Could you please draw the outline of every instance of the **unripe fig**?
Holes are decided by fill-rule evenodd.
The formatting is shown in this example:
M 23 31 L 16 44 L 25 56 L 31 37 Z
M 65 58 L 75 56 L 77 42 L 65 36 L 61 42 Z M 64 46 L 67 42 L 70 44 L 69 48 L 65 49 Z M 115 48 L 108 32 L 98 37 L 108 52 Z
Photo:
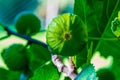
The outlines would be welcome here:
M 52 21 L 48 26 L 48 28 L 46 34 L 47 43 L 51 49 L 52 50 L 57 54 L 59 55 L 66 56 L 72 56 L 76 54 L 81 52 L 84 47 L 86 46 L 87 40 L 87 34 L 86 27 L 82 20 L 81 20 L 79 16 L 78 16 L 74 14 L 67 13 L 60 15 L 52 20 Z
M 4 61 L 10 70 L 18 71 L 22 71 L 26 69 L 28 64 L 28 58 L 27 58 L 25 49 L 23 45 L 21 44 L 14 44 L 12 45 L 6 49 L 2 52 L 2 56 Z
M 116 17 L 115 18 L 111 23 L 111 29 L 114 35 L 118 38 L 120 38 L 120 11 L 118 11 L 118 16 Z
M 24 34 L 31 35 L 40 31 L 41 25 L 40 21 L 37 17 L 37 16 L 31 13 L 22 13 L 24 14 L 19 15 L 16 21 L 16 28 L 19 33 Z

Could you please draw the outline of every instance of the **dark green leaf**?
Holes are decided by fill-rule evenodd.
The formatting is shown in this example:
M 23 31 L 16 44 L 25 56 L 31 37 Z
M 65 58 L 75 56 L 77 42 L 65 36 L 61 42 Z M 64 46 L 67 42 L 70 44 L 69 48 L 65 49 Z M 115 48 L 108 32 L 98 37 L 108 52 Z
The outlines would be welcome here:
M 0 68 L 0 80 L 19 80 L 20 76 L 20 72 L 16 72 L 7 70 L 2 68 Z
M 13 44 L 11 45 L 7 48 L 4 50 L 3 49 L 2 56 L 2 57 L 5 63 L 10 70 L 18 71 L 22 71 L 25 70 L 28 65 L 28 59 L 26 55 L 27 54 L 26 51 L 26 47 L 25 49 L 23 44 Z
M 9 71 L 2 68 L 0 68 L 0 80 L 7 80 L 7 76 L 9 72 Z
M 32 13 L 26 13 L 28 12 L 24 13 L 26 12 L 22 13 L 18 16 L 18 17 L 16 21 L 16 28 L 19 33 L 28 35 L 32 35 L 40 31 L 41 26 L 41 22 L 40 21 L 36 15 Z
M 36 70 L 34 76 L 29 80 L 59 80 L 59 75 L 56 67 L 50 62 L 49 62 L 44 65 L 40 67 Z
M 20 78 L 20 74 L 22 73 L 14 71 L 10 71 L 8 75 L 8 79 L 6 80 L 19 80 Z
M 97 72 L 97 76 L 99 77 L 99 80 L 116 80 L 114 75 L 111 70 L 103 68 L 101 70 L 100 68 Z
M 101 55 L 105 57 L 112 56 L 113 56 L 114 59 L 112 67 L 112 71 L 115 75 L 116 80 L 120 80 L 119 73 L 120 75 L 120 68 L 119 70 L 120 63 L 119 58 L 120 54 L 119 52 L 120 48 L 119 43 L 120 45 L 120 41 L 116 39 L 117 37 L 112 33 L 111 28 L 111 23 L 115 18 L 116 17 L 117 17 L 118 12 L 120 9 L 120 1 L 118 0 L 75 0 L 74 13 L 80 16 L 87 26 L 88 29 L 89 43 L 91 42 L 92 38 L 89 37 L 100 37 L 102 36 L 101 40 L 99 39 L 97 40 L 100 40 L 98 44 L 96 43 L 99 41 L 93 41 L 94 47 L 94 51 L 100 51 Z
M 68 77 L 64 77 L 66 78 L 63 80 L 72 80 Z
M 120 44 L 119 46 L 120 42 L 117 38 L 116 40 L 117 37 L 112 33 L 111 28 L 111 24 L 114 19 L 118 16 L 118 12 L 120 9 L 120 1 L 118 0 L 117 0 L 115 5 L 114 7 L 113 5 L 114 9 L 111 13 L 112 14 L 109 18 L 106 28 L 104 31 L 103 36 L 102 34 L 102 38 L 108 38 L 108 39 L 109 41 L 104 40 L 100 40 L 100 41 L 97 46 L 96 50 L 99 51 L 100 51 L 101 55 L 107 58 L 108 56 L 112 56 L 113 58 L 112 72 L 116 75 L 115 76 L 116 80 L 120 80 L 119 73 L 120 75 L 120 70 L 119 66 L 120 68 L 120 63 L 119 59 L 120 53 L 119 54 L 120 48 Z M 112 40 L 113 39 L 109 40 L 111 38 L 112 38 L 114 39 Z
M 89 43 L 90 45 L 91 41 L 91 37 L 101 37 L 101 35 L 102 35 L 105 28 L 105 26 L 106 26 L 110 16 L 111 16 L 112 13 L 111 13 L 113 10 L 115 6 L 116 2 L 117 1 L 111 0 L 75 0 L 74 11 L 75 14 L 79 15 L 86 25 L 88 29 Z M 93 52 L 95 48 L 98 42 L 99 41 L 93 41 L 94 43 L 93 50 Z
M 31 44 L 29 50 L 29 54 L 28 55 L 30 59 L 30 67 L 33 71 L 34 70 L 40 66 L 45 64 L 47 61 L 51 60 L 51 53 L 48 51 L 49 50 L 39 45 L 35 44 Z

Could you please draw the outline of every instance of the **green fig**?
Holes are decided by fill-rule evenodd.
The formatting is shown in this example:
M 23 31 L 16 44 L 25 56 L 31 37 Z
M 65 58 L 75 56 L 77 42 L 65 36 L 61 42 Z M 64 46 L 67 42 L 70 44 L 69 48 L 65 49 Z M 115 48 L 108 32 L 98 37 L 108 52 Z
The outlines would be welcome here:
M 24 13 L 20 15 L 19 15 L 16 21 L 16 25 L 15 23 L 17 31 L 22 34 L 31 35 L 32 35 L 40 31 L 41 25 L 41 23 L 37 16 L 31 13 Z
M 2 52 L 2 56 L 4 61 L 10 70 L 17 71 L 22 71 L 26 69 L 28 64 L 28 60 L 24 46 L 21 44 L 14 44 L 12 45 L 6 49 Z
M 83 50 L 86 45 L 87 41 L 87 32 L 86 27 L 82 20 L 81 20 L 79 16 L 78 16 L 74 14 L 67 13 L 60 15 L 52 20 L 50 24 L 49 23 L 48 28 L 46 34 L 46 41 L 52 51 L 54 51 L 56 54 L 64 56 L 72 56 L 79 53 Z
M 113 33 L 116 37 L 120 38 L 120 20 L 117 19 L 119 18 L 115 18 L 112 22 L 111 25 L 111 29 Z

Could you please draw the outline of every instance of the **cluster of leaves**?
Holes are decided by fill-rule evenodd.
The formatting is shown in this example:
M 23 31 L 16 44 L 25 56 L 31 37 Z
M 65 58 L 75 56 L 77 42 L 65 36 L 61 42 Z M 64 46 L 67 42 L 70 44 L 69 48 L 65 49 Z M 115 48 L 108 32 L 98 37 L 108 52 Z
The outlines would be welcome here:
M 13 44 L 11 45 L 7 48 L 3 50 L 2 55 L 4 61 L 9 69 L 9 70 L 16 71 L 17 71 L 22 74 L 16 76 L 20 77 L 20 80 L 26 79 L 35 80 L 59 80 L 60 75 L 58 72 L 57 68 L 55 68 L 55 67 L 51 61 L 51 54 L 49 50 L 41 45 L 38 45 L 33 43 L 29 41 L 29 38 L 26 39 L 28 39 L 28 43 L 24 46 L 23 44 Z M 58 22 L 57 25 L 58 23 L 57 27 L 61 27 L 61 26 L 58 25 L 62 25 L 62 28 L 61 30 L 67 29 L 68 32 L 64 31 L 62 31 L 66 34 L 62 36 L 64 38 L 62 39 L 68 40 L 68 42 L 63 40 L 66 45 L 65 44 L 63 48 L 61 47 L 58 47 L 62 50 L 63 49 L 63 50 L 62 55 L 60 50 L 57 54 L 64 56 L 71 56 L 72 54 L 74 63 L 78 69 L 82 64 L 86 63 L 87 59 L 87 55 L 86 36 L 86 32 L 84 28 L 85 26 L 83 22 L 81 20 L 77 15 L 69 14 L 63 14 L 65 15 L 60 15 L 57 19 L 56 17 L 56 21 L 65 20 L 63 23 Z M 34 14 L 30 13 L 24 13 L 19 16 L 17 21 L 16 22 L 16 29 L 18 32 L 19 33 L 23 35 L 27 35 L 31 36 L 38 32 L 39 32 L 41 25 L 40 27 L 40 22 L 39 20 Z M 84 78 L 87 78 L 87 75 L 93 74 L 94 76 L 92 77 L 96 79 L 96 75 L 94 70 L 93 65 L 86 67 L 85 69 L 76 79 L 78 80 L 85 76 Z M 74 47 L 72 48 L 71 41 L 69 44 L 70 39 L 73 42 L 78 39 L 82 42 L 80 44 L 78 40 L 79 45 L 75 42 L 77 45 L 73 44 L 75 45 L 75 49 Z M 74 50 L 74 52 L 69 54 L 69 52 L 64 50 L 69 49 L 70 49 L 70 48 Z M 77 21 L 78 28 L 77 29 L 76 31 L 73 27 L 74 26 Z M 81 58 L 77 58 L 76 56 L 73 55 L 80 53 L 81 57 Z M 69 27 L 72 31 L 74 33 L 70 34 L 70 33 L 68 34 Z M 79 36 L 75 36 L 75 32 L 76 33 L 80 31 Z M 49 36 L 50 34 L 50 36 L 54 33 L 49 33 L 49 29 L 47 34 Z M 72 35 L 73 38 L 68 39 L 69 35 Z M 50 43 L 48 40 L 48 44 L 51 43 L 51 39 L 53 40 L 54 39 L 53 37 L 50 39 Z M 84 47 L 82 43 L 86 43 Z M 55 44 L 51 45 L 49 46 L 52 46 L 57 45 Z M 60 29 L 58 28 L 58 32 L 60 32 Z M 8 35 L 13 34 L 9 32 Z M 64 27 L 66 23 L 66 25 L 69 25 L 65 27 Z M 53 27 L 54 25 L 50 25 L 50 28 L 51 26 Z M 52 21 L 56 24 L 54 20 Z M 78 59 L 81 61 L 79 63 Z M 66 55 L 64 54 L 63 53 L 67 53 Z M 70 25 L 71 23 L 72 21 L 72 25 Z M 48 72 L 49 70 L 49 74 L 47 74 Z M 46 77 L 43 76 L 46 75 Z M 59 34 L 58 37 L 60 36 Z M 56 35 L 55 38 L 56 40 Z M 80 48 L 83 47 L 82 49 Z M 91 72 L 86 72 L 89 71 Z M 52 22 L 51 24 L 53 24 Z M 33 27 L 34 25 L 34 29 Z M 24 27 L 24 31 L 23 29 Z M 50 29 L 51 31 L 51 27 Z M 49 38 L 48 36 L 47 38 Z M 53 51 L 55 51 L 54 49 Z M 53 28 L 52 29 L 54 30 Z M 70 47 L 67 47 L 68 46 Z M 4 79 L 4 76 L 3 77 Z M 57 77 L 54 77 L 55 76 Z M 89 79 L 89 76 L 88 77 Z
M 35 76 L 37 71 L 36 69 L 38 68 L 38 72 L 43 76 L 43 79 L 42 76 L 40 80 L 49 80 L 48 78 L 53 79 L 51 78 L 55 78 L 51 75 L 53 74 L 54 76 L 55 74 L 58 75 L 57 69 L 55 68 L 54 67 L 54 66 L 51 61 L 51 55 L 47 48 L 45 48 L 37 44 L 35 44 L 31 42 L 29 42 L 29 39 L 26 45 L 20 44 L 16 44 L 16 43 L 11 45 L 7 48 L 3 50 L 2 55 L 2 57 L 4 61 L 9 69 L 9 71 L 4 69 L 1 69 L 2 72 L 1 76 L 3 76 L 3 77 L 0 78 L 2 80 L 15 80 L 13 79 L 18 80 L 28 80 L 35 72 Z M 31 36 L 39 32 L 41 27 L 41 24 L 39 19 L 32 13 L 23 13 L 21 14 L 17 17 L 16 25 L 15 23 L 16 27 L 17 32 L 18 32 L 24 36 L 25 35 Z M 46 73 L 47 75 L 48 69 L 51 72 L 46 79 L 44 79 L 44 76 Z M 36 79 L 34 79 L 34 76 L 32 80 L 38 80 L 38 78 Z M 60 77 L 55 77 L 58 78 L 53 80 L 56 80 Z M 11 33 L 8 33 L 8 35 L 11 35 Z M 14 72 L 18 72 L 17 74 Z M 7 76 L 4 77 L 4 75 L 5 75 Z M 11 70 L 12 72 L 12 73 L 10 72 Z M 42 72 L 46 71 L 45 72 L 45 73 Z M 11 77 L 9 76 L 10 74 L 11 76 Z M 15 75 L 16 77 L 13 76 Z M 46 66 L 46 70 L 45 68 Z M 54 71 L 55 69 L 55 73 Z M 18 74 L 19 72 L 19 76 Z
M 16 76 L 20 77 L 20 80 L 23 80 L 23 78 L 29 80 L 27 79 L 34 80 L 59 80 L 60 75 L 58 72 L 57 68 L 55 68 L 55 67 L 51 61 L 51 54 L 49 50 L 41 45 L 34 44 L 31 40 L 30 42 L 28 36 L 27 38 L 28 42 L 25 46 L 22 44 L 13 44 L 4 50 L 3 49 L 2 56 L 4 61 L 9 69 L 9 70 L 16 71 L 20 72 L 22 74 Z M 63 45 L 59 47 L 56 47 L 59 49 L 54 50 L 53 48 L 53 52 L 54 52 L 67 58 L 69 56 L 73 56 L 73 59 L 74 63 L 76 66 L 78 68 L 82 66 L 82 64 L 85 64 L 87 60 L 87 40 L 86 29 L 84 24 L 81 20 L 77 15 L 71 14 L 67 13 L 69 14 L 65 14 L 61 15 L 54 19 L 49 28 L 48 27 L 47 36 L 48 41 L 47 43 L 49 44 L 55 41 L 57 42 L 56 39 L 58 36 L 58 38 L 63 34 L 61 38 L 64 40 L 60 41 Z M 17 21 L 16 22 L 16 29 L 20 35 L 27 35 L 31 36 L 38 32 L 39 32 L 41 25 L 40 27 L 40 22 L 38 18 L 33 14 L 29 13 L 24 13 L 19 16 Z M 87 78 L 86 79 L 91 77 L 92 78 L 96 80 L 97 80 L 93 65 L 89 64 L 90 65 L 83 67 L 86 69 L 80 73 L 76 79 L 77 80 L 82 79 L 82 77 L 84 77 L 83 79 Z M 58 30 L 58 33 L 63 32 L 57 36 L 55 36 L 54 35 L 54 30 Z M 71 42 L 74 43 L 75 40 L 77 40 L 79 41 L 73 45 L 75 45 L 75 47 L 72 47 Z M 73 53 L 68 54 L 68 49 L 75 50 L 73 51 L 75 52 L 71 51 Z M 51 48 L 55 46 L 59 46 L 55 44 L 51 44 L 50 47 Z M 82 56 L 79 58 L 74 55 L 79 54 L 78 56 Z M 76 25 L 79 27 L 75 29 L 74 25 Z M 77 33 L 79 33 L 78 37 L 74 35 Z M 8 32 L 9 35 L 13 33 L 9 32 Z M 60 20 L 64 20 L 63 23 L 61 23 L 62 21 Z M 90 76 L 90 75 L 94 75 L 95 76 Z M 77 23 L 77 24 L 74 23 L 78 22 Z M 55 28 L 58 27 L 58 29 Z M 71 35 L 72 37 L 72 38 L 70 37 Z M 18 36 L 20 37 L 19 34 Z M 51 37 L 52 34 L 52 39 Z M 79 40 L 81 41 L 80 43 Z M 59 52 L 56 51 L 58 50 Z M 49 75 L 48 73 L 49 70 Z M 45 75 L 46 77 L 43 76 Z M 7 28 L 6 30 L 8 30 Z M 64 41 L 64 45 L 63 43 Z M 91 58 L 90 56 L 89 58 Z M 80 63 L 79 61 L 80 59 Z M 55 25 L 56 24 L 58 25 Z M 60 28 L 61 27 L 63 28 Z M 54 41 L 51 41 L 52 40 Z M 79 46 L 78 44 L 79 43 Z M 88 71 L 90 72 L 87 72 Z

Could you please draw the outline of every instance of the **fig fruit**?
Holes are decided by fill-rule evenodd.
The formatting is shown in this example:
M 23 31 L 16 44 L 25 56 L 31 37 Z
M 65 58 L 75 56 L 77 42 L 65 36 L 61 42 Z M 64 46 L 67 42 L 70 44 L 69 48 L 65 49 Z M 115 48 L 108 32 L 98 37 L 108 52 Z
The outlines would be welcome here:
M 31 13 L 24 13 L 20 15 L 19 15 L 16 21 L 16 28 L 19 33 L 28 35 L 32 35 L 40 31 L 41 25 L 41 23 L 37 16 Z
M 114 35 L 118 38 L 120 38 L 120 10 L 118 13 L 118 16 L 114 18 L 114 19 L 111 23 L 111 29 Z
M 12 45 L 6 49 L 2 52 L 2 56 L 4 61 L 10 70 L 17 71 L 22 71 L 26 69 L 28 64 L 28 60 L 24 46 L 21 44 L 14 44 Z
M 50 24 L 49 23 L 48 28 L 46 34 L 46 41 L 52 51 L 54 51 L 56 54 L 64 56 L 72 56 L 76 54 L 81 52 L 84 47 L 86 46 L 87 40 L 87 32 L 86 27 L 82 20 L 81 20 L 79 16 L 78 16 L 74 14 L 66 13 L 61 15 L 60 15 L 52 20 Z

